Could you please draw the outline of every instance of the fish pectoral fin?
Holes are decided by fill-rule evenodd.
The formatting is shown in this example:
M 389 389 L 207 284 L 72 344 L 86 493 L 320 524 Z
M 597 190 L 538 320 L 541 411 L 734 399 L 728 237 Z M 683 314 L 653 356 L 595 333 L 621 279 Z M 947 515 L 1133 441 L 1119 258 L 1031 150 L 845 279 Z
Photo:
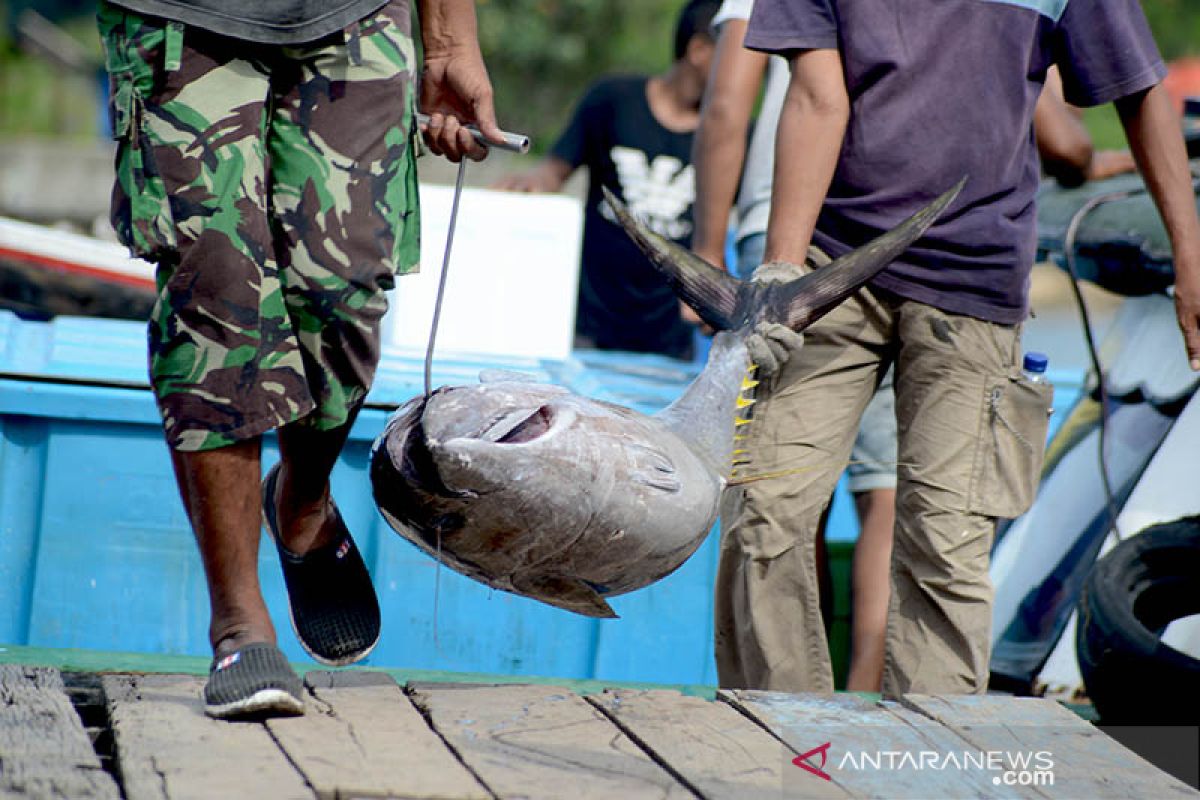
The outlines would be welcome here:
M 512 577 L 512 586 L 517 593 L 566 610 L 586 616 L 598 618 L 617 618 L 618 616 L 593 586 L 581 578 L 557 575 L 524 575 Z
M 654 448 L 640 444 L 632 444 L 627 447 L 630 454 L 629 475 L 631 480 L 653 488 L 672 493 L 678 493 L 682 488 L 674 464 L 666 454 Z
M 635 471 L 630 474 L 631 479 L 646 486 L 666 492 L 671 493 L 677 493 L 681 491 L 682 485 L 679 480 L 672 475 L 667 475 L 657 472 L 653 472 Z

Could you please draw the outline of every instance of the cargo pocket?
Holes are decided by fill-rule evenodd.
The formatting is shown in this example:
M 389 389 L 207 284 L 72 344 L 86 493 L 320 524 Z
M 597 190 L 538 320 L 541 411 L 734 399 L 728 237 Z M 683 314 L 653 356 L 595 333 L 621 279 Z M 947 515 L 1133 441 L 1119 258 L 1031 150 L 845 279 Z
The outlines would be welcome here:
M 167 33 L 163 24 L 103 4 L 99 15 L 109 77 L 111 122 L 117 146 L 111 213 L 112 224 L 120 241 L 136 255 L 154 261 L 173 254 L 178 243 L 167 190 L 156 163 L 155 138 L 146 123 L 146 98 L 152 96 L 157 74 L 161 76 L 166 56 Z
M 1033 384 L 1021 375 L 1013 376 L 997 376 L 985 381 L 978 440 L 972 469 L 969 510 L 986 516 L 1012 518 L 1024 513 L 1032 504 L 1040 477 L 1045 449 L 1045 443 L 1053 397 L 1053 387 L 1047 383 Z
M 165 185 L 157 168 L 153 142 L 144 125 L 144 100 L 130 76 L 114 76 L 112 117 L 114 125 L 114 136 L 118 144 L 115 162 L 115 181 L 112 202 L 112 223 L 120 241 L 136 255 L 154 261 L 174 253 L 177 243 L 172 212 Z

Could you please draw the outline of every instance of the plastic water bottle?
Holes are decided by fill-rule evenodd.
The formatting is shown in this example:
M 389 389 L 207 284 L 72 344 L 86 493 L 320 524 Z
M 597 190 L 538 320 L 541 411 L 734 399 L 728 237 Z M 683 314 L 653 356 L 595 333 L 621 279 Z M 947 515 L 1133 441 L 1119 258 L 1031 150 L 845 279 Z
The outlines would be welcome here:
M 1024 354 L 1023 365 L 1023 370 L 1026 378 L 1030 383 L 1039 384 L 1049 383 L 1046 375 L 1046 371 L 1048 364 L 1048 359 L 1046 355 L 1039 352 L 1031 351 Z

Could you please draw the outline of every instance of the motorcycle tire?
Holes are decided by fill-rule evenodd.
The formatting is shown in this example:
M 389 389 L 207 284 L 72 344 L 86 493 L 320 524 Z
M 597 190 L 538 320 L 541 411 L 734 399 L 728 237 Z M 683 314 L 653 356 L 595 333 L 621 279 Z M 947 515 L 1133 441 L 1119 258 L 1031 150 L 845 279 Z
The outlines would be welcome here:
M 1162 643 L 1161 634 L 1171 621 L 1200 613 L 1200 515 L 1149 527 L 1120 543 L 1097 562 L 1085 582 L 1079 603 L 1076 648 L 1084 683 L 1102 724 L 1200 724 L 1200 660 Z

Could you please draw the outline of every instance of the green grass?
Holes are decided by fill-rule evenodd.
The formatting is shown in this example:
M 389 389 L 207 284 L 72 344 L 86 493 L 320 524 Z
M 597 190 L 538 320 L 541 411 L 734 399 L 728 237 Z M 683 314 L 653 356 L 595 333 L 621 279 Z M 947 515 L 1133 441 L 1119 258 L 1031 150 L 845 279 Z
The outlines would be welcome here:
M 83 139 L 93 139 L 100 135 L 99 126 L 100 111 L 96 79 L 83 75 L 65 74 L 40 59 L 9 51 L 0 53 L 0 134 L 7 137 L 50 136 Z
M 1096 149 L 1127 149 L 1127 144 L 1123 128 L 1114 107 L 1110 104 L 1085 109 L 1083 120 L 1091 135 Z

